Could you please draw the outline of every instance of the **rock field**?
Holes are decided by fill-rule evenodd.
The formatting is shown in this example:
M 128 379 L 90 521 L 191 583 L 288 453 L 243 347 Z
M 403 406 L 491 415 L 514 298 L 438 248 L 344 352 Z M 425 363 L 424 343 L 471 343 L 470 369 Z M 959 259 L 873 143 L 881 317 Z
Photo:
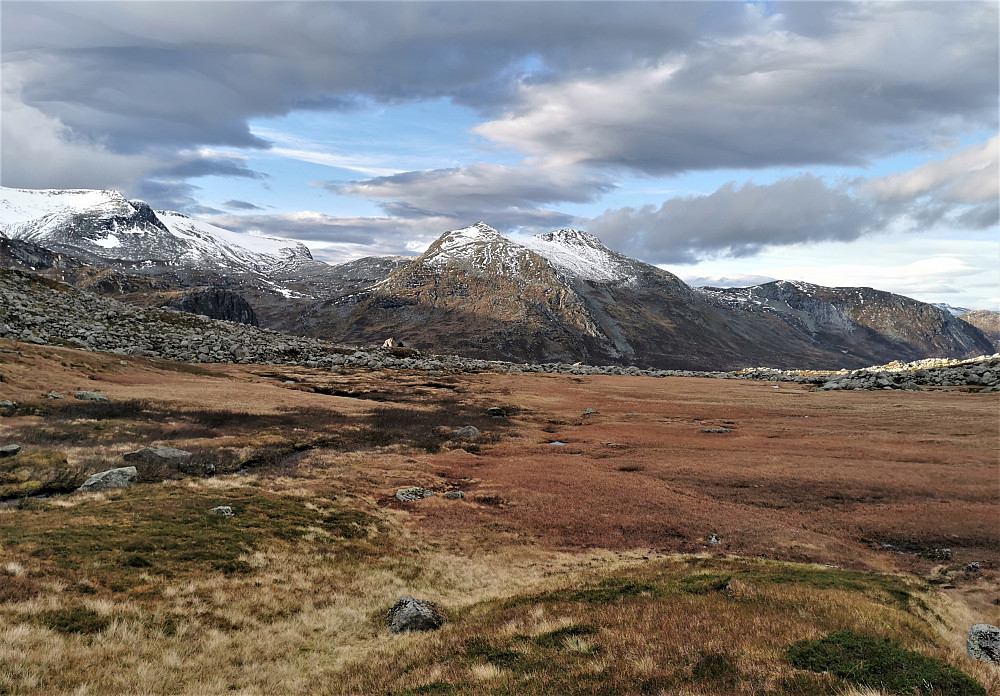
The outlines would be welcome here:
M 30 273 L 0 269 L 0 338 L 120 354 L 154 357 L 192 363 L 280 364 L 335 369 L 342 367 L 439 371 L 483 371 L 667 377 L 672 376 L 745 379 L 812 384 L 823 390 L 878 390 L 962 387 L 986 391 L 1000 390 L 1000 354 L 961 360 L 936 358 L 835 372 L 793 371 L 756 367 L 733 372 L 640 369 L 633 367 L 555 363 L 525 364 L 447 356 L 425 355 L 408 348 L 375 348 L 362 350 L 314 339 L 288 335 L 243 324 L 212 319 L 169 309 L 142 309 L 82 291 Z

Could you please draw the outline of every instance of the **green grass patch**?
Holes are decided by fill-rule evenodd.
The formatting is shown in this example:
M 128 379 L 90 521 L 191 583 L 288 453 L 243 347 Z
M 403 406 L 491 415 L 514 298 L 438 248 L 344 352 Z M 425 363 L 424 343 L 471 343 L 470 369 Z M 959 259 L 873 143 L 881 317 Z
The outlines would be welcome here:
M 881 689 L 898 694 L 925 694 L 929 696 L 986 696 L 986 689 L 964 673 L 939 659 L 901 648 L 897 642 L 887 638 L 878 638 L 846 631 L 829 634 L 821 639 L 796 643 L 788 649 L 787 656 L 789 663 L 797 668 L 819 673 L 828 672 L 857 686 Z
M 370 529 L 384 529 L 377 519 L 360 511 L 336 508 L 328 512 L 306 508 L 305 501 L 248 487 L 221 492 L 193 489 L 186 486 L 137 486 L 107 499 L 86 501 L 71 509 L 51 507 L 33 511 L 19 511 L 16 519 L 0 527 L 0 545 L 7 551 L 30 556 L 47 567 L 72 572 L 85 570 L 105 575 L 102 586 L 127 588 L 136 574 L 152 572 L 167 576 L 217 572 L 242 575 L 253 570 L 240 556 L 280 543 L 308 544 L 317 551 L 335 548 L 345 559 L 368 556 L 371 552 Z M 227 518 L 209 512 L 218 505 L 231 505 L 236 516 Z M 309 527 L 327 530 L 330 535 L 311 535 Z

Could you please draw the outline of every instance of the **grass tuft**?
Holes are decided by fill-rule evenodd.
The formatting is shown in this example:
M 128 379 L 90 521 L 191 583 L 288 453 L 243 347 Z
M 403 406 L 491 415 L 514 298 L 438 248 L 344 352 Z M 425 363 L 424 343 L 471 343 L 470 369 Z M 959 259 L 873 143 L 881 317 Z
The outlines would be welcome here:
M 901 648 L 897 642 L 887 638 L 878 638 L 847 631 L 832 633 L 821 639 L 796 643 L 789 648 L 787 654 L 788 660 L 794 667 L 819 673 L 828 672 L 858 686 L 886 690 L 892 693 L 923 694 L 930 696 L 986 696 L 986 689 L 964 673 L 939 659 Z

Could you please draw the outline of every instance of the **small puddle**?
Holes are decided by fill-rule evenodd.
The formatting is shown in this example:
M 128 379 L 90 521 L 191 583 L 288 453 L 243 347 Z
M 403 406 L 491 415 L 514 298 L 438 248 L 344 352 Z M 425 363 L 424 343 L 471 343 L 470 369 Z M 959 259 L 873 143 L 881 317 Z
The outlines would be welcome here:
M 553 441 L 548 443 L 549 445 L 558 446 L 565 446 L 567 443 L 559 441 Z

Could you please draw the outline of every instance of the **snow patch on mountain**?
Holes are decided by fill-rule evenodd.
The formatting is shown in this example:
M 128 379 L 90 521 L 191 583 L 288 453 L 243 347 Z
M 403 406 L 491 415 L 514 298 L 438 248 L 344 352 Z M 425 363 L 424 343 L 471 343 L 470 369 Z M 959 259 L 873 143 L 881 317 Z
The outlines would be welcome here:
M 970 311 L 968 308 L 956 307 L 946 303 L 932 303 L 932 305 L 949 313 L 953 316 L 957 317 Z
M 636 278 L 634 267 L 635 261 L 609 249 L 594 235 L 581 231 L 569 229 L 561 229 L 556 231 L 537 235 L 522 241 L 523 245 L 549 261 L 556 270 L 567 277 L 596 282 L 634 282 Z
M 468 227 L 447 232 L 431 245 L 419 259 L 423 264 L 439 269 L 449 265 L 458 264 L 466 267 L 471 270 L 498 273 L 521 274 L 529 270 L 531 252 L 527 248 L 507 238 L 494 228 L 483 222 L 478 222 Z
M 302 243 L 233 232 L 171 211 L 154 211 L 143 201 L 129 201 L 118 191 L 98 190 L 35 190 L 0 187 L 0 231 L 7 237 L 33 242 L 41 246 L 76 256 L 90 263 L 103 262 L 145 267 L 168 266 L 242 273 L 269 274 L 313 257 Z

